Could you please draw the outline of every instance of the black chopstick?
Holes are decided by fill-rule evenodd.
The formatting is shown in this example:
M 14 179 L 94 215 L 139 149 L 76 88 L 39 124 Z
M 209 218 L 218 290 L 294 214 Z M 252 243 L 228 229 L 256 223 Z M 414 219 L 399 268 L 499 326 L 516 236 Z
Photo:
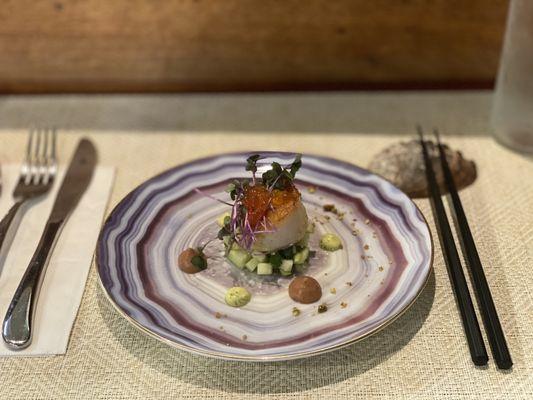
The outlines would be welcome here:
M 437 226 L 442 249 L 451 284 L 455 294 L 457 305 L 459 309 L 468 345 L 473 363 L 478 366 L 486 365 L 488 361 L 488 357 L 483 339 L 481 335 L 480 329 L 459 257 L 457 249 L 455 245 L 452 232 L 446 215 L 445 210 L 432 166 L 428 154 L 421 127 L 417 127 L 420 138 L 420 142 L 424 159 L 426 175 L 433 212 Z
M 458 192 L 445 155 L 444 149 L 440 142 L 439 132 L 435 129 L 433 130 L 437 140 L 442 169 L 445 182 L 452 201 L 451 206 L 452 213 L 458 229 L 458 237 L 463 249 L 463 253 L 466 259 L 474 288 L 490 346 L 497 366 L 501 369 L 510 369 L 513 364 L 511 357 L 499 319 L 492 297 L 475 244 Z

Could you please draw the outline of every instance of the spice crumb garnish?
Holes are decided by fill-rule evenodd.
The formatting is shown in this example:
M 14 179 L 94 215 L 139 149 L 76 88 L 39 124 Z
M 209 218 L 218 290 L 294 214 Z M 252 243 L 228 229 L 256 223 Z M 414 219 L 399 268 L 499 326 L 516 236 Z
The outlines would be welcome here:
M 384 270 L 383 266 L 379 266 L 379 270 L 380 272 Z
M 315 193 L 317 189 L 315 186 L 309 186 L 307 189 L 309 193 Z
M 223 315 L 219 312 L 216 312 L 215 314 L 215 318 L 220 319 L 222 316 Z
M 347 307 L 347 303 L 343 302 L 340 303 L 341 308 L 346 308 Z
M 331 288 L 330 291 L 331 294 L 336 294 L 336 288 Z
M 336 213 L 337 209 L 336 209 L 335 205 L 331 204 L 327 204 L 323 205 L 323 210 L 327 212 L 329 212 Z
M 222 326 L 219 327 L 220 330 L 224 330 L 224 327 Z
M 368 219 L 366 219 L 365 222 L 366 225 L 369 225 L 370 224 L 370 220 Z
M 352 286 L 352 282 L 346 282 L 347 287 L 348 286 Z
M 319 314 L 320 313 L 323 313 L 327 311 L 328 309 L 327 305 L 323 303 L 324 304 L 319 305 L 317 310 Z
M 247 340 L 247 335 L 245 334 L 246 335 L 242 335 L 242 340 L 245 341 Z
M 359 232 L 356 228 L 355 230 L 352 231 L 352 235 L 357 236 L 358 236 Z
M 297 307 L 293 307 L 292 311 L 292 315 L 295 317 L 299 316 L 301 312 L 300 311 Z
M 346 213 L 347 212 L 342 212 L 338 210 L 334 204 L 326 204 L 322 207 L 325 212 L 329 212 L 335 214 L 338 220 L 343 220 Z
M 366 244 L 363 246 L 364 250 L 369 250 L 369 246 L 370 245 Z

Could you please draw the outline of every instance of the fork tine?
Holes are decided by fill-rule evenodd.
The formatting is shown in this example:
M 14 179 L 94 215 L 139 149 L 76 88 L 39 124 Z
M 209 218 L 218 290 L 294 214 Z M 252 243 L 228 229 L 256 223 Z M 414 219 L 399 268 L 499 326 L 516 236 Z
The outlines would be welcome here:
M 42 128 L 38 128 L 36 138 L 36 144 L 34 150 L 34 173 L 32 179 L 34 184 L 38 184 L 41 178 L 42 172 L 42 160 L 40 152 L 42 138 L 44 132 Z
M 45 128 L 43 133 L 43 137 L 44 141 L 43 140 L 42 161 L 42 183 L 47 184 L 49 180 L 49 160 L 50 158 L 48 152 L 51 131 L 49 128 Z
M 30 127 L 28 139 L 26 149 L 25 159 L 22 165 L 21 172 L 21 181 L 22 179 L 27 186 L 31 180 L 32 164 L 32 154 L 33 140 L 35 135 L 35 131 L 34 127 Z
M 55 166 L 57 162 L 56 154 L 57 144 L 56 145 L 57 133 L 57 129 L 55 128 L 53 128 L 52 135 L 52 159 L 54 163 Z
M 31 161 L 31 151 L 34 133 L 34 129 L 32 126 L 29 131 L 29 135 L 27 143 L 26 152 L 25 162 L 29 164 Z
M 50 161 L 49 168 L 50 180 L 53 181 L 55 177 L 57 170 L 57 160 L 56 156 L 57 146 L 57 130 L 54 126 L 51 131 L 51 144 Z
M 54 167 L 54 169 L 57 164 L 56 153 L 56 145 L 57 133 L 57 129 L 54 127 L 52 130 L 52 146 L 51 157 Z
M 42 154 L 42 157 L 45 162 L 48 158 L 48 144 L 49 140 L 48 138 L 50 130 L 49 128 L 45 128 L 43 134 L 44 138 Z

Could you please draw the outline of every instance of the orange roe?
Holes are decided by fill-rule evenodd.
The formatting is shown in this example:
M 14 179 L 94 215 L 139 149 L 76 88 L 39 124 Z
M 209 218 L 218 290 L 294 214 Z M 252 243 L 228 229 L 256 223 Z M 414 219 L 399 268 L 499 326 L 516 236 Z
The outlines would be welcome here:
M 263 185 L 255 185 L 247 188 L 244 195 L 243 204 L 247 210 L 249 222 L 253 230 L 257 229 L 257 224 L 266 216 L 270 222 L 275 222 L 283 219 L 291 212 L 300 198 L 300 194 L 296 188 L 292 185 L 284 190 L 280 190 L 276 189 L 271 192 Z
M 253 186 L 250 186 L 246 189 L 243 200 L 243 204 L 246 208 L 250 225 L 252 229 L 256 229 L 257 225 L 266 214 L 271 200 L 272 193 L 269 192 L 267 188 L 261 185 L 257 185 Z

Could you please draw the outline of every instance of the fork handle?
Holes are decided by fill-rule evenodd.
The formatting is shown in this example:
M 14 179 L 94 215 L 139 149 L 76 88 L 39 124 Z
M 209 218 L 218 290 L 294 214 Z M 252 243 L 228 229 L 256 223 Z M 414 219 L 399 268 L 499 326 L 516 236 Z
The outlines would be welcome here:
M 31 342 L 33 329 L 32 329 L 35 307 L 38 296 L 50 255 L 55 245 L 58 234 L 62 226 L 62 222 L 52 222 L 48 221 L 36 250 L 30 262 L 9 306 L 3 322 L 2 331 L 3 338 L 8 347 L 15 350 L 19 350 L 28 346 Z
M 9 247 L 7 238 L 10 227 L 16 216 L 19 209 L 24 202 L 23 200 L 17 200 L 13 205 L 5 216 L 0 222 L 0 256 L 7 253 L 7 247 Z

